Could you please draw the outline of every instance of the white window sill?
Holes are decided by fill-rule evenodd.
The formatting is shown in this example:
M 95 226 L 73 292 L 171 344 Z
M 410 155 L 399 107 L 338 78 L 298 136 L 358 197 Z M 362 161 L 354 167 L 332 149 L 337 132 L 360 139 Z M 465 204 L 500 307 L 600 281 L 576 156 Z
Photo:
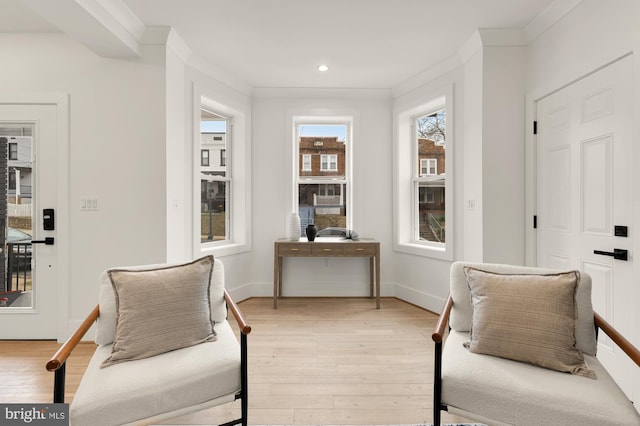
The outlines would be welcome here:
M 202 256 L 208 255 L 212 255 L 215 257 L 219 257 L 233 255 L 243 253 L 251 250 L 251 244 L 230 243 L 216 244 L 214 243 L 210 245 L 202 246 L 200 250 Z
M 443 260 L 447 260 L 451 261 L 453 258 L 452 253 L 444 248 L 435 247 L 423 244 L 407 242 L 400 243 L 395 243 L 394 248 L 395 251 L 398 252 L 421 256 L 426 257 Z

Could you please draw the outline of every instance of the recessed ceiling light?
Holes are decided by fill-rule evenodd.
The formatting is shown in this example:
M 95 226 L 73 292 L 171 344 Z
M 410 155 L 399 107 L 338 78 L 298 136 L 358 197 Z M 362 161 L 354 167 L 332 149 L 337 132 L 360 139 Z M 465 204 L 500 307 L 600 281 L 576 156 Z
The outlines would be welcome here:
M 328 71 L 329 67 L 327 65 L 323 64 L 321 65 L 319 65 L 318 68 L 319 71 L 324 72 Z

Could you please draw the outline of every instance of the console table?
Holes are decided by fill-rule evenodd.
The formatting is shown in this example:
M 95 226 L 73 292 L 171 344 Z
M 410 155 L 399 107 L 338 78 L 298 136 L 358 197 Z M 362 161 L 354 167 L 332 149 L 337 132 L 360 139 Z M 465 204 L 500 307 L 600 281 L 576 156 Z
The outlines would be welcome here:
M 283 238 L 274 242 L 274 277 L 273 306 L 276 310 L 278 306 L 278 299 L 282 297 L 282 269 L 284 257 L 370 257 L 370 298 L 376 297 L 376 308 L 380 310 L 380 243 L 372 239 L 361 238 L 357 241 L 334 238 L 321 238 L 311 242 L 305 240 L 293 241 Z

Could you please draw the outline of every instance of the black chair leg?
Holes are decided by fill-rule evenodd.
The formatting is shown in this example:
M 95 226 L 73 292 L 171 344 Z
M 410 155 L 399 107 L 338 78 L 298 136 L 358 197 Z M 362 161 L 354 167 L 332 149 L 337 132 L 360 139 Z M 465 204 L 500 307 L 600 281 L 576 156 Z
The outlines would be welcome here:
M 433 426 L 441 426 L 441 389 L 442 381 L 441 377 L 442 361 L 442 343 L 440 342 L 435 343 L 434 366 L 434 389 L 433 412 Z
M 65 395 L 65 382 L 66 374 L 65 372 L 66 368 L 66 361 L 55 371 L 54 376 L 54 380 L 53 403 L 64 403 Z
M 241 406 L 242 426 L 248 426 L 248 367 L 247 344 L 247 336 L 243 333 L 241 333 L 241 377 L 242 395 Z

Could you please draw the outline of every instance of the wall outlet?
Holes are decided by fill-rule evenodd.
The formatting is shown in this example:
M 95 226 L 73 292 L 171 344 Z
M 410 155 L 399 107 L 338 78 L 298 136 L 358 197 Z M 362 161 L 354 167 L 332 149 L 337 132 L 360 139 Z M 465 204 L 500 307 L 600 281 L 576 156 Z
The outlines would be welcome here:
M 98 209 L 98 199 L 96 198 L 81 198 L 80 201 L 80 210 L 83 211 L 97 211 Z
M 467 200 L 466 201 L 466 205 L 467 209 L 471 211 L 475 210 L 475 199 L 469 199 Z

